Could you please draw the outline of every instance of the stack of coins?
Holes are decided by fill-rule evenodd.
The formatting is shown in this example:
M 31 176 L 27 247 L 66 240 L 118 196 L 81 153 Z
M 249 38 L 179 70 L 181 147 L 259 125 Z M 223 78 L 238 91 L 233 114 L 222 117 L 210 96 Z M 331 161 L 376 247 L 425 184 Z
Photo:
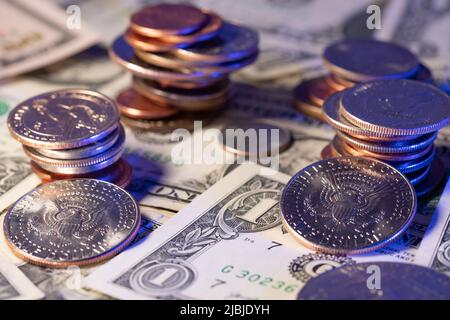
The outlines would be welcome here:
M 361 156 L 381 160 L 393 166 L 407 177 L 416 190 L 418 196 L 426 195 L 434 189 L 445 176 L 443 165 L 440 159 L 435 156 L 436 152 L 433 143 L 437 136 L 438 130 L 450 123 L 450 97 L 433 85 L 416 81 L 401 79 L 392 80 L 376 80 L 359 84 L 330 96 L 325 102 L 323 107 L 324 119 L 337 130 L 337 134 L 331 143 L 322 150 L 322 159 L 340 156 Z
M 24 151 L 31 160 L 32 170 L 45 182 L 56 180 L 78 178 L 91 178 L 107 181 L 126 188 L 131 179 L 131 167 L 122 157 L 125 138 L 125 133 L 120 123 L 120 116 L 115 103 L 103 95 L 95 91 L 79 89 L 68 89 L 45 93 L 31 98 L 21 103 L 10 112 L 8 119 L 8 127 L 12 136 L 23 144 Z
M 133 74 L 132 86 L 119 94 L 117 100 L 123 123 L 132 127 L 160 131 L 178 125 L 189 126 L 198 115 L 189 114 L 196 112 L 216 111 L 225 106 L 231 94 L 229 75 L 234 72 L 254 62 L 258 55 L 258 35 L 253 30 L 223 21 L 217 14 L 188 5 L 178 4 L 158 4 L 144 7 L 132 15 L 128 30 L 114 41 L 109 51 L 111 59 L 125 68 Z
M 322 113 L 322 106 L 327 97 L 334 93 L 351 87 L 362 82 L 379 79 L 410 79 L 429 83 L 433 82 L 431 71 L 419 61 L 417 57 L 407 49 L 396 44 L 369 39 L 345 39 L 327 46 L 322 56 L 325 66 L 330 73 L 324 76 L 301 82 L 294 90 L 294 99 L 296 108 L 301 112 L 318 120 L 323 120 Z

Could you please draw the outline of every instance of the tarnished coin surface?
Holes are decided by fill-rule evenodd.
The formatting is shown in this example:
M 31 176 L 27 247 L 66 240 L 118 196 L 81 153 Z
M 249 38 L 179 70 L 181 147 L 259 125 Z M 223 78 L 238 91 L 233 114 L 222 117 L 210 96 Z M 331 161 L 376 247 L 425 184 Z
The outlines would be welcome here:
M 126 247 L 137 233 L 140 221 L 140 216 L 138 206 L 132 196 L 122 189 L 110 183 L 91 179 L 75 179 L 58 181 L 43 185 L 22 196 L 7 212 L 4 222 L 4 230 L 8 245 L 17 256 L 31 263 L 55 268 L 73 265 L 81 266 L 96 263 L 111 257 Z
M 386 245 L 396 239 L 409 225 L 416 211 L 417 203 L 416 196 L 413 188 L 405 176 L 392 167 L 382 162 L 366 158 L 352 157 L 341 157 L 316 162 L 297 173 L 289 182 L 283 192 L 280 205 L 282 210 L 283 222 L 289 232 L 302 244 L 314 250 L 334 254 L 356 254 L 375 250 Z
M 385 134 L 400 135 L 410 135 L 423 134 L 436 131 L 447 125 L 450 121 L 450 97 L 432 85 L 417 81 L 401 79 L 394 80 L 377 80 L 359 84 L 345 91 L 342 96 L 340 112 L 351 122 L 360 127 L 373 131 Z
M 331 71 L 344 78 L 355 81 L 365 81 L 374 79 L 389 78 L 406 78 L 415 74 L 419 67 L 419 62 L 416 56 L 407 49 L 395 44 L 371 39 L 345 39 L 329 45 L 325 50 L 323 55 L 324 63 Z
M 411 264 L 387 262 L 367 262 L 369 263 L 350 264 L 346 264 L 338 268 L 333 269 L 309 280 L 301 290 L 298 295 L 298 299 L 307 300 L 446 300 L 450 299 L 450 277 L 426 267 Z M 375 272 L 377 272 L 381 286 L 380 288 L 368 288 L 368 277 Z
M 22 102 L 11 111 L 8 118 L 8 127 L 13 137 L 23 144 L 34 148 L 65 149 L 76 148 L 90 144 L 101 139 L 106 136 L 118 127 L 119 119 L 119 113 L 113 101 L 101 94 L 90 90 L 78 89 L 67 89 L 42 94 Z
M 208 61 L 217 63 L 221 63 L 230 61 L 239 60 L 249 56 L 257 52 L 259 40 L 257 33 L 251 29 L 243 26 L 238 26 L 228 23 L 224 23 L 216 36 L 208 41 L 198 43 L 186 48 L 179 48 L 174 51 L 174 54 L 179 57 L 188 60 L 193 60 Z
M 147 36 L 154 37 L 162 37 L 166 35 L 182 35 L 191 33 L 199 29 L 207 20 L 207 15 L 200 10 L 192 6 L 183 4 L 159 4 L 157 5 L 150 5 L 144 7 L 132 15 L 130 22 L 131 27 L 134 31 Z

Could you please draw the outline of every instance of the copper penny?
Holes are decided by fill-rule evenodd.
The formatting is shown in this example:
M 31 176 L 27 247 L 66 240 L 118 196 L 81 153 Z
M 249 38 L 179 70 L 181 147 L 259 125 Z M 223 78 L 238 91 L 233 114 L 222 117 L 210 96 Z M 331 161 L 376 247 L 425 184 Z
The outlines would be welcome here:
M 187 44 L 176 44 L 168 43 L 164 41 L 157 38 L 151 38 L 138 34 L 129 28 L 125 33 L 124 37 L 128 44 L 130 44 L 133 48 L 144 51 L 149 52 L 166 52 L 170 51 Z
M 124 115 L 131 118 L 154 119 L 161 119 L 165 118 L 170 117 L 178 113 L 178 109 L 168 106 L 161 106 L 139 94 L 137 91 L 132 88 L 127 88 L 121 92 L 118 96 L 116 100 L 120 112 Z
M 319 106 L 322 106 L 326 98 L 335 92 L 337 91 L 330 86 L 329 86 L 325 79 L 327 77 L 318 77 L 320 78 L 311 79 L 308 85 L 308 96 L 313 103 Z
M 150 5 L 144 7 L 132 15 L 130 22 L 131 28 L 136 32 L 140 34 L 152 37 L 162 37 L 166 35 L 185 35 L 194 32 L 204 25 L 208 18 L 208 16 L 200 10 L 190 5 L 176 4 L 159 4 L 157 5 Z

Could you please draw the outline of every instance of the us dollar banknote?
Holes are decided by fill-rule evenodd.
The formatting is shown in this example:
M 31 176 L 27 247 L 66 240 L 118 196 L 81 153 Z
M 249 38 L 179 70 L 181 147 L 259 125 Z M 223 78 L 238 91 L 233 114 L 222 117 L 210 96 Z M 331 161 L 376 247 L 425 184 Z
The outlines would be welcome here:
M 2 23 L 2 35 L 0 39 L 0 79 L 9 77 L 31 71 L 71 56 L 75 53 L 79 52 L 94 44 L 98 40 L 93 31 L 82 25 L 72 29 L 67 25 L 68 15 L 53 3 L 45 0 L 37 2 L 20 0 L 5 0 L 1 1 L 0 19 Z
M 390 1 L 383 16 L 382 24 L 383 28 L 376 32 L 376 37 L 386 40 L 394 41 L 410 48 L 428 66 L 432 69 L 434 78 L 439 86 L 450 94 L 450 62 L 448 58 L 450 43 L 450 38 L 444 35 L 448 34 L 448 28 L 450 21 L 450 2 L 437 0 L 397 0 Z
M 13 264 L 7 261 L 7 259 L 0 254 L 0 300 L 15 300 L 36 299 L 41 299 L 44 295 L 17 267 Z
M 450 275 L 450 181 L 446 186 L 438 205 L 437 206 L 429 227 L 424 237 L 422 246 L 417 259 L 419 263 L 432 268 L 438 271 Z

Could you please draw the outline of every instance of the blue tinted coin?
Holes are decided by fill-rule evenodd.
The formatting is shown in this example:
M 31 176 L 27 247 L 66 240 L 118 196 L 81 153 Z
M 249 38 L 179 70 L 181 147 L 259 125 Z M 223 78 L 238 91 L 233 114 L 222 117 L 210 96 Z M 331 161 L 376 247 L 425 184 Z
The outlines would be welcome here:
M 329 69 L 333 72 L 344 78 L 355 81 L 365 81 L 373 79 L 398 78 L 407 78 L 414 75 L 417 71 L 419 67 L 419 61 L 409 50 L 393 43 L 379 41 L 371 39 L 346 39 L 330 45 L 325 50 L 323 56 L 324 62 Z
M 412 80 L 397 79 L 395 80 L 377 80 L 357 85 L 343 93 L 340 104 L 340 111 L 349 121 L 358 126 L 369 130 L 385 134 L 400 135 L 412 135 L 423 134 L 439 130 L 448 124 L 450 120 L 450 97 L 432 85 Z
M 450 277 L 425 267 L 410 264 L 400 263 L 378 262 L 371 262 L 343 266 L 324 273 L 314 278 L 310 279 L 298 294 L 298 299 L 315 300 L 421 300 L 434 299 L 445 300 L 450 299 Z

